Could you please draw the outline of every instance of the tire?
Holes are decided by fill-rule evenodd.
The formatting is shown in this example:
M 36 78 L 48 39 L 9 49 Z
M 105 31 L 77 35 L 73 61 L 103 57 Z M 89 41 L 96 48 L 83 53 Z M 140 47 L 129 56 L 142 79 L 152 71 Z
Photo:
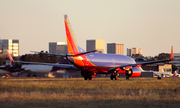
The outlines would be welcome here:
M 87 80 L 87 77 L 84 77 L 84 80 Z
M 114 75 L 116 81 L 118 79 L 118 75 Z
M 160 77 L 158 77 L 158 80 L 162 78 Z
M 38 75 L 33 75 L 33 78 L 36 78 L 37 76 Z
M 112 75 L 111 74 L 110 79 L 113 80 L 114 76 Z
M 93 77 L 89 76 L 89 80 L 92 80 L 92 78 Z

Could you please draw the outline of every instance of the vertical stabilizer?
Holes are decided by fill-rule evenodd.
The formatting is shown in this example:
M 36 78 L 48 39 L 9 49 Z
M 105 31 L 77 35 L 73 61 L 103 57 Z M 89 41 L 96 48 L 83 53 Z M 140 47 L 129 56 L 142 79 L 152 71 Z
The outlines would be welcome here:
M 68 53 L 71 54 L 76 54 L 80 53 L 85 52 L 83 49 L 78 46 L 76 39 L 74 35 L 74 33 L 71 26 L 70 22 L 67 15 L 64 15 L 65 28 L 66 32 L 67 45 L 68 49 Z
M 13 62 L 14 62 L 14 60 L 6 48 L 6 51 L 10 60 Z

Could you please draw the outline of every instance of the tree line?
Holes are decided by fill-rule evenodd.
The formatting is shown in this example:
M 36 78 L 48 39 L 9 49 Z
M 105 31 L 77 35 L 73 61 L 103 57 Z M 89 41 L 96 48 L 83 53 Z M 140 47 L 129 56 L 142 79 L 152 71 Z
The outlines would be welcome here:
M 25 61 L 36 62 L 51 63 L 55 63 L 59 62 L 62 58 L 62 56 L 58 56 L 45 54 L 40 53 L 38 54 L 26 54 L 19 57 L 13 57 L 14 60 Z M 0 65 L 5 65 L 6 60 L 9 60 L 9 57 L 6 55 L 2 55 L 4 56 L 0 56 Z

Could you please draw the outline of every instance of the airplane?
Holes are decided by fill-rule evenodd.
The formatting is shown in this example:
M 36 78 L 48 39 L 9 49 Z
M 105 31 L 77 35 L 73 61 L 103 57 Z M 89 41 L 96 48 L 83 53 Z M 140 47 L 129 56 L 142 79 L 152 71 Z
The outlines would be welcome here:
M 166 72 L 162 71 L 162 72 L 157 71 L 153 71 L 153 72 L 157 77 L 158 75 L 158 79 L 161 79 L 161 77 L 173 77 L 171 78 L 175 79 L 175 77 L 179 77 L 179 70 L 177 70 L 173 72 L 173 74 L 170 72 Z
M 179 77 L 180 75 L 179 74 L 179 70 L 176 70 L 173 74 L 172 76 L 174 80 L 176 78 L 174 77 Z
M 67 66 L 69 70 L 69 68 L 75 68 L 73 67 L 68 66 L 69 62 L 70 61 L 66 60 L 67 59 L 63 57 L 58 63 L 55 64 L 66 64 L 66 66 L 64 66 L 64 68 L 59 67 L 54 65 L 53 66 L 51 65 L 46 65 L 46 63 L 36 64 L 32 64 L 34 63 L 30 64 L 28 63 L 27 65 L 26 63 L 24 64 L 23 62 L 22 67 L 23 68 L 28 68 L 30 72 L 29 72 L 27 76 L 30 77 L 32 75 L 33 77 L 37 77 L 37 75 L 44 75 L 48 77 L 52 77 L 52 78 L 56 76 L 53 76 L 54 71 L 55 72 L 60 73 L 59 71 L 61 71 L 61 73 L 65 73 L 66 71 L 63 70 L 66 69 Z
M 66 36 L 67 41 L 68 53 L 66 54 L 51 54 L 53 55 L 57 55 L 66 57 L 66 59 L 72 64 L 68 66 L 74 67 L 80 70 L 81 71 L 81 75 L 83 76 L 85 80 L 90 79 L 88 80 L 92 80 L 92 78 L 96 77 L 97 74 L 111 74 L 110 79 L 113 80 L 113 79 L 117 80 L 119 74 L 125 74 L 126 76 L 126 80 L 129 80 L 129 77 L 139 77 L 141 74 L 141 66 L 144 65 L 162 62 L 168 62 L 172 60 L 173 58 L 173 47 L 171 47 L 171 57 L 168 59 L 156 61 L 141 63 L 136 63 L 133 58 L 129 57 L 129 56 L 114 54 L 108 54 L 98 53 L 96 50 L 87 52 L 78 45 L 73 31 L 69 20 L 67 15 L 64 15 L 64 17 Z M 55 65 L 60 67 L 64 68 L 66 65 L 57 64 Z M 14 61 L 12 60 L 10 61 L 24 63 L 24 61 Z M 49 65 L 54 66 L 55 64 L 50 64 L 46 63 L 46 65 Z M 36 64 L 40 64 L 42 63 L 34 62 L 33 63 Z M 32 63 L 32 62 L 25 62 L 28 63 Z
M 54 77 L 53 74 L 55 72 L 60 70 L 64 70 L 65 66 L 64 67 L 63 69 L 54 65 L 55 66 L 48 65 L 44 65 L 47 63 L 41 64 L 43 63 L 39 64 L 32 64 L 34 63 L 30 64 L 29 63 L 17 64 L 20 62 L 16 62 L 11 66 L 13 67 L 6 68 L 8 67 L 4 68 L 6 67 L 0 67 L 0 74 L 1 74 L 5 75 L 1 77 L 5 78 L 9 78 L 10 77 L 9 74 L 11 74 L 15 76 L 25 73 L 29 74 L 27 76 L 27 77 L 31 77 L 32 74 L 32 77 L 37 77 L 37 74 L 43 75 L 42 74 L 48 77 Z M 55 64 L 69 64 L 69 62 L 70 61 L 66 60 L 66 58 L 63 58 L 60 60 L 61 61 Z M 8 51 L 9 50 L 6 50 L 8 55 L 10 59 L 10 60 L 14 62 L 13 58 L 12 57 Z M 71 68 L 68 65 L 66 67 Z

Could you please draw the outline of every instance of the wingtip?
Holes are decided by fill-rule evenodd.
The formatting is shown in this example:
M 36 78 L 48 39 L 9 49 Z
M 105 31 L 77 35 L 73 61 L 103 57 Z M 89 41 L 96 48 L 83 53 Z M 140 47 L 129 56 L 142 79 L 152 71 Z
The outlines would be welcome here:
M 64 18 L 66 19 L 68 17 L 67 14 L 64 14 Z

